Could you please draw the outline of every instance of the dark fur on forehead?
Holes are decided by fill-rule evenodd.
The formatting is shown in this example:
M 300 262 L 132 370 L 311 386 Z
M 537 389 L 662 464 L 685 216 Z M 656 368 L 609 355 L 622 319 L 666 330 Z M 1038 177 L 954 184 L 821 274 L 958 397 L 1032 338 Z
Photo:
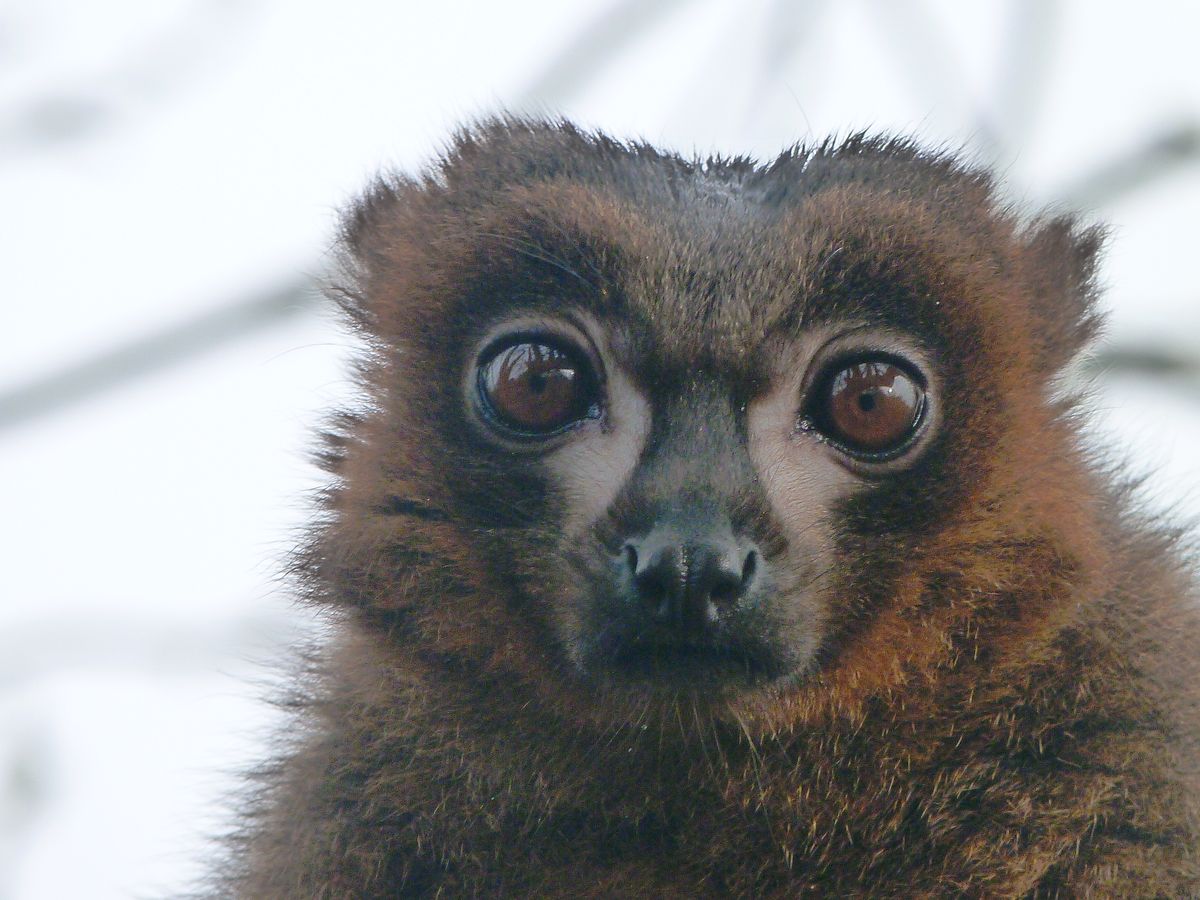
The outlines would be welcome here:
M 644 321 L 658 322 L 675 345 L 656 348 L 659 355 L 694 362 L 713 350 L 706 338 L 719 333 L 736 349 L 774 325 L 805 319 L 805 304 L 828 306 L 829 279 L 854 271 L 856 248 L 877 267 L 882 254 L 894 253 L 894 276 L 905 269 L 905 258 L 919 254 L 922 272 L 940 257 L 954 261 L 961 290 L 978 292 L 988 281 L 1003 282 L 1008 296 L 998 306 L 961 301 L 1006 318 L 1000 327 L 1032 350 L 1031 366 L 1047 374 L 1062 365 L 1094 334 L 1094 268 L 1101 235 L 1061 217 L 1023 229 L 995 198 L 990 176 L 902 140 L 854 136 L 842 142 L 793 147 L 763 166 L 743 158 L 686 159 L 640 143 L 625 143 L 563 123 L 508 118 L 489 121 L 459 133 L 440 162 L 419 178 L 390 177 L 377 181 L 348 216 L 343 230 L 351 284 L 345 305 L 357 322 L 386 343 L 417 333 L 440 297 L 460 296 L 464 276 L 481 276 L 507 253 L 514 263 L 554 268 L 609 303 L 633 297 Z M 463 312 L 487 316 L 487 304 Z

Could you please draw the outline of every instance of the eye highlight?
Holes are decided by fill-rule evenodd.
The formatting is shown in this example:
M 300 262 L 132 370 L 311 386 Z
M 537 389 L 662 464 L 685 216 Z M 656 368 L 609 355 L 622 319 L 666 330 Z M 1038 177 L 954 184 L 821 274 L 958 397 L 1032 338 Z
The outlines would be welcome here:
M 579 421 L 599 415 L 599 390 L 596 375 L 585 354 L 575 348 L 544 337 L 521 336 L 498 343 L 484 353 L 478 366 L 477 384 L 481 405 L 488 419 L 508 430 L 527 437 L 552 436 Z
M 871 355 L 834 363 L 817 379 L 808 408 L 808 417 L 815 428 L 851 454 L 868 459 L 888 458 L 902 451 L 920 428 L 926 407 L 926 391 L 922 377 L 911 365 L 887 356 Z

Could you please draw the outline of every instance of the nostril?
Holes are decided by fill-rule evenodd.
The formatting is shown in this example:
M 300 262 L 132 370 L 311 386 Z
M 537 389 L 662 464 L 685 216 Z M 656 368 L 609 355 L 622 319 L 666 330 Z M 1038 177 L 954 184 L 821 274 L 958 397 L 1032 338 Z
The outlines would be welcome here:
M 728 605 L 737 599 L 741 592 L 740 587 L 732 579 L 726 580 L 722 579 L 713 583 L 709 595 L 710 600 L 719 606 Z
M 757 551 L 751 550 L 744 557 L 740 568 L 736 566 L 735 560 L 728 557 L 722 562 L 719 557 L 714 557 L 714 563 L 704 579 L 703 586 L 707 588 L 708 599 L 719 608 L 732 607 L 748 594 L 756 576 L 759 564 Z
M 758 565 L 756 551 L 751 550 L 747 555 L 742 568 L 741 577 L 741 589 L 743 592 L 749 587 L 755 576 Z
M 626 544 L 623 549 L 626 564 L 630 573 L 636 575 L 639 559 L 637 551 L 632 544 Z

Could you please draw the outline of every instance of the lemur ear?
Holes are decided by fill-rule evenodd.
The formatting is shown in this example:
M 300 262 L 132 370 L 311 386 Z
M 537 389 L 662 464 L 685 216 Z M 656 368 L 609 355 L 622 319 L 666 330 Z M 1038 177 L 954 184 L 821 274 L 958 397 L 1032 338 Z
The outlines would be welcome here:
M 1034 336 L 1040 361 L 1047 370 L 1056 371 L 1071 361 L 1098 333 L 1102 319 L 1096 310 L 1098 258 L 1106 234 L 1101 227 L 1079 227 L 1073 216 L 1065 215 L 1036 223 L 1027 234 L 1026 250 L 1031 260 L 1030 273 L 1033 285 L 1032 314 L 1037 332 Z
M 403 305 L 396 298 L 427 296 L 430 278 L 434 281 L 447 269 L 455 240 L 480 229 L 479 210 L 493 208 L 499 197 L 517 186 L 569 175 L 580 180 L 606 154 L 617 160 L 629 155 L 622 145 L 600 136 L 592 137 L 565 123 L 556 125 L 513 118 L 485 121 L 457 133 L 440 162 L 416 176 L 384 175 L 371 184 L 343 216 L 339 237 L 339 282 L 332 292 L 351 320 L 370 335 L 395 335 Z
M 343 216 L 338 243 L 338 280 L 330 293 L 353 322 L 368 333 L 380 333 L 380 312 L 369 298 L 376 292 L 379 281 L 389 278 L 393 255 L 399 247 L 413 238 L 403 230 L 411 217 L 405 215 L 405 199 L 417 195 L 414 185 L 401 179 L 380 178 L 368 188 Z

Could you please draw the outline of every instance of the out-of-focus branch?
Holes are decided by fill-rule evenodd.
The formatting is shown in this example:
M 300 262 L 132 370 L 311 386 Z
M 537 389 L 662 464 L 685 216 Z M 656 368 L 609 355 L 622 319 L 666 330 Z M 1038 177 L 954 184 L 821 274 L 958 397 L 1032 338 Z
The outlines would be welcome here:
M 320 630 L 314 620 L 284 611 L 243 616 L 213 623 L 180 623 L 141 617 L 123 619 L 113 615 L 65 619 L 47 619 L 8 627 L 0 638 L 0 691 L 70 668 L 93 670 L 132 670 L 160 674 L 210 673 L 221 666 L 240 663 L 275 664 L 291 649 L 315 638 Z
M 0 393 L 0 431 L 18 426 L 73 405 L 212 349 L 231 340 L 277 324 L 283 320 L 311 310 L 318 304 L 319 290 L 313 278 L 303 278 L 286 283 L 274 290 L 220 307 L 94 355 L 54 373 Z
M 1059 27 L 1062 9 L 1061 0 L 1013 0 L 1009 7 L 1007 33 L 1002 44 L 1002 63 L 993 83 L 995 95 L 992 138 L 1003 143 L 987 148 L 991 161 L 998 161 L 1006 148 L 1023 148 L 1034 131 L 1048 72 L 1060 46 Z
M 586 88 L 604 66 L 633 39 L 655 22 L 691 0 L 621 0 L 590 22 L 560 50 L 526 89 L 524 102 L 517 105 L 526 111 L 537 112 L 561 109 Z
M 1128 345 L 1108 347 L 1100 350 L 1087 360 L 1084 371 L 1089 374 L 1108 375 L 1137 374 L 1168 380 L 1194 382 L 1200 388 L 1200 348 L 1165 348 L 1161 346 L 1147 346 Z
M 1059 192 L 1059 196 L 1066 205 L 1076 209 L 1093 209 L 1107 205 L 1135 190 L 1173 174 L 1183 168 L 1200 164 L 1200 123 L 1187 122 L 1172 129 L 1139 149 L 1104 166 L 1083 177 L 1075 184 Z

